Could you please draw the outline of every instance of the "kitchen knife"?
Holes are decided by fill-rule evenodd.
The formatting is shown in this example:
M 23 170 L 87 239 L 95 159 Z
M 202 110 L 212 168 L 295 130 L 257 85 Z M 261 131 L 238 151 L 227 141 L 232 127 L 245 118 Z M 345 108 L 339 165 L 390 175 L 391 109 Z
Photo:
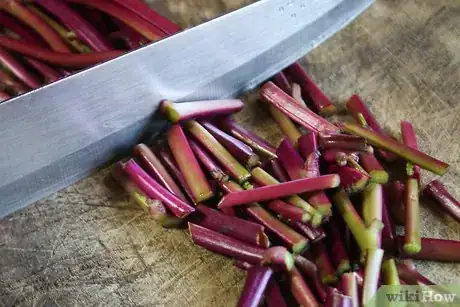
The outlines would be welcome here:
M 86 176 L 119 155 L 126 154 L 142 135 L 151 135 L 163 126 L 164 122 L 152 116 L 160 100 L 166 98 L 178 101 L 214 99 L 236 96 L 246 90 L 253 88 L 302 56 L 350 22 L 371 4 L 373 0 L 261 0 L 251 5 L 120 57 L 7 101 L 0 105 L 0 218 L 60 189 Z

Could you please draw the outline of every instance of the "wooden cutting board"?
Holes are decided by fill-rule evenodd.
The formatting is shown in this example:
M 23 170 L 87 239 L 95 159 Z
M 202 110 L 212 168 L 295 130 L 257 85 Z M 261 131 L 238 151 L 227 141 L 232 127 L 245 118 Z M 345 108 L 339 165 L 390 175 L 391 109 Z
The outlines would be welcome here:
M 235 306 L 245 275 L 233 267 L 231 261 L 194 246 L 185 230 L 164 230 L 152 222 L 107 179 L 107 171 L 103 170 L 58 193 L 0 221 L 0 301 L 6 305 L 43 306 L 90 306 L 95 305 L 154 306 Z M 406 118 L 414 123 L 423 150 L 451 164 L 450 172 L 441 179 L 456 196 L 460 198 L 460 17 L 460 2 L 453 0 L 378 0 L 373 6 L 351 25 L 310 53 L 304 60 L 309 73 L 339 106 L 353 93 L 358 93 L 370 104 L 371 108 L 386 129 L 395 135 L 399 135 L 399 121 Z M 237 8 L 249 2 L 242 0 L 167 0 L 166 5 L 175 19 L 184 27 L 195 25 Z M 281 140 L 281 134 L 268 115 L 264 106 L 253 99 L 256 95 L 248 95 L 248 107 L 237 117 L 243 124 L 276 144 Z M 423 206 L 423 236 L 460 240 L 460 227 L 451 219 Z M 420 271 L 436 282 L 449 283 L 460 283 L 460 264 L 426 262 L 418 264 Z M 423 182 L 427 183 L 434 175 L 424 172 Z

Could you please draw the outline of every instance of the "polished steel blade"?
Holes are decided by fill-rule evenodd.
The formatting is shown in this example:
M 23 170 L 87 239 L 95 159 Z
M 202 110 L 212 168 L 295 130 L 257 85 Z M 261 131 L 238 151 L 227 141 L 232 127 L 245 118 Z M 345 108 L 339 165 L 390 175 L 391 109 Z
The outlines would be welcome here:
M 64 187 L 87 175 L 117 155 L 125 153 L 139 138 L 148 126 L 153 132 L 162 126 L 161 120 L 151 119 L 160 99 L 186 100 L 213 99 L 235 96 L 257 85 L 299 58 L 347 24 L 371 4 L 372 0 L 263 0 L 244 8 L 118 58 L 8 101 L 0 105 L 0 217 L 5 215 Z

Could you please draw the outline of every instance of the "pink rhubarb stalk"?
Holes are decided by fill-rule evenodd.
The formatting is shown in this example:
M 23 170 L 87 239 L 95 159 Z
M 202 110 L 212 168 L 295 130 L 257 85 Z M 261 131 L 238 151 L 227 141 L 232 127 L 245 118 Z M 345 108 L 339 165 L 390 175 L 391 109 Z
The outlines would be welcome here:
M 436 205 L 438 205 L 440 209 L 447 213 L 458 222 L 460 223 L 460 202 L 451 194 L 449 192 L 445 186 L 438 180 L 434 180 L 428 184 L 423 191 L 423 195 L 428 198 L 434 201 Z
M 369 149 L 364 138 L 351 135 L 343 134 L 319 134 L 319 142 L 320 146 L 324 149 L 338 148 L 340 149 L 367 152 Z
M 241 100 L 235 99 L 230 99 L 228 100 L 220 100 L 198 101 L 176 103 L 170 100 L 163 100 L 160 105 L 160 109 L 167 119 L 174 123 L 181 121 L 198 118 L 207 117 L 220 114 L 227 114 L 241 111 L 245 105 Z
M 185 196 L 179 187 L 161 162 L 151 150 L 144 144 L 138 144 L 134 149 L 134 154 L 141 162 L 148 174 L 160 183 L 168 190 L 184 201 L 188 201 Z
M 418 180 L 409 177 L 406 187 L 404 196 L 405 216 L 405 236 L 404 251 L 409 254 L 417 254 L 421 249 L 421 243 L 420 208 L 419 201 Z
M 265 294 L 265 303 L 267 307 L 288 307 L 288 306 L 283 296 L 280 288 L 276 280 L 272 279 L 267 288 Z
M 338 222 L 336 217 L 332 216 L 330 222 L 326 223 L 325 227 L 327 234 L 326 239 L 328 247 L 330 254 L 330 258 L 336 269 L 336 274 L 339 276 L 346 272 L 351 270 L 350 262 L 347 251 L 342 239 L 340 231 Z
M 347 296 L 351 297 L 351 303 L 350 307 L 358 307 L 360 306 L 359 299 L 359 291 L 356 277 L 356 273 L 352 272 L 348 272 L 350 273 L 345 273 L 341 276 L 339 286 L 340 290 Z
M 401 127 L 401 133 L 403 141 L 404 144 L 409 147 L 418 150 L 418 146 L 414 129 L 411 123 L 407 121 L 401 121 L 400 125 Z M 416 179 L 418 180 L 420 186 L 420 167 L 417 165 L 407 165 L 407 167 L 408 175 L 412 178 Z
M 214 160 L 199 144 L 192 140 L 189 141 L 191 147 L 197 158 L 203 166 L 211 176 L 213 178 L 219 182 L 225 182 L 229 180 L 229 176 Z
M 405 221 L 404 195 L 405 186 L 402 182 L 398 181 L 394 181 L 389 183 L 389 184 L 385 186 L 385 193 L 387 200 L 388 198 L 387 204 L 389 208 L 388 208 L 391 214 L 392 220 L 399 225 L 404 225 Z
M 213 135 L 217 140 L 221 144 L 239 161 L 245 165 L 246 167 L 250 169 L 260 164 L 260 159 L 257 154 L 254 153 L 251 147 L 247 145 L 243 142 L 228 134 L 221 130 L 211 123 L 206 121 L 202 121 L 201 125 L 205 127 L 207 131 Z
M 228 207 L 241 205 L 261 201 L 265 201 L 285 197 L 296 194 L 320 190 L 323 190 L 337 187 L 340 183 L 340 179 L 338 175 L 333 174 L 331 175 L 326 175 L 314 178 L 301 179 L 278 184 L 260 187 L 252 190 L 245 191 L 229 194 L 223 197 L 219 203 L 219 207 Z
M 309 224 L 300 222 L 294 222 L 293 224 L 291 220 L 291 223 L 295 229 L 305 236 L 313 243 L 315 243 L 322 240 L 326 237 L 326 234 L 324 230 L 320 227 L 314 227 Z
M 258 152 L 263 154 L 271 159 L 272 158 L 277 158 L 276 153 L 276 148 L 265 140 L 248 130 L 242 127 L 229 117 L 222 118 L 218 118 L 214 123 L 222 129 L 236 138 L 245 143 L 251 147 Z
M 173 22 L 167 18 L 161 15 L 151 8 L 147 6 L 145 2 L 141 0 L 113 0 L 118 4 L 130 10 L 168 35 L 171 35 L 181 31 L 181 28 Z
M 4 49 L 0 47 L 0 61 L 3 66 L 7 68 L 19 79 L 25 84 L 29 87 L 33 89 L 40 87 L 41 83 L 39 79 L 28 71 L 26 67 L 14 57 L 10 54 Z
M 307 171 L 304 167 L 304 162 L 302 158 L 293 145 L 288 139 L 284 139 L 281 143 L 277 149 L 277 155 L 279 160 L 288 174 L 291 180 L 296 180 L 296 179 L 316 177 L 317 176 L 310 176 Z
M 273 273 L 273 270 L 269 267 L 254 267 L 248 270 L 245 283 L 238 302 L 236 307 L 258 307 L 263 299 L 265 290 L 269 283 Z
M 430 238 L 421 238 L 421 247 L 420 252 L 414 255 L 412 254 L 408 254 L 403 251 L 402 256 L 413 259 L 422 260 L 440 261 L 447 262 L 460 262 L 460 241 L 449 240 Z M 403 237 L 399 236 L 398 241 L 400 248 L 403 248 Z
M 359 159 L 360 163 L 367 173 L 371 176 L 371 180 L 374 182 L 378 183 L 383 184 L 387 183 L 389 179 L 389 175 L 377 159 L 373 153 L 360 153 L 359 155 Z
M 293 120 L 306 128 L 316 132 L 333 133 L 338 133 L 339 129 L 329 122 L 308 109 L 301 107 L 292 97 L 285 93 L 272 82 L 267 82 L 261 87 L 260 92 L 262 99 L 274 106 Z
M 148 196 L 140 189 L 138 185 L 131 181 L 125 172 L 124 172 L 122 163 L 118 163 L 113 166 L 111 173 L 113 178 L 122 186 L 125 191 L 138 206 L 149 214 L 152 218 L 154 220 L 164 227 L 168 228 L 178 226 L 182 224 L 183 220 L 179 218 L 171 216 L 167 213 L 166 209 L 160 201 L 153 199 Z
M 436 284 L 418 272 L 412 264 L 410 265 L 406 264 L 408 263 L 401 262 L 397 265 L 398 274 L 399 272 L 399 277 L 401 281 L 408 285 L 434 285 Z
M 269 161 L 269 165 L 268 167 L 270 171 L 271 174 L 280 182 L 285 182 L 290 180 L 284 168 L 278 159 L 272 159 Z
M 292 205 L 281 200 L 277 199 L 268 202 L 267 205 L 268 209 L 278 214 L 282 215 L 282 216 L 291 220 L 294 222 L 307 222 L 311 220 L 311 215 L 300 208 Z
M 112 50 L 110 43 L 89 23 L 63 1 L 57 0 L 38 0 L 35 2 L 59 19 L 62 23 L 72 30 L 95 51 L 108 51 Z
M 341 187 L 347 191 L 347 192 L 352 193 L 359 192 L 363 190 L 367 184 L 370 178 L 368 175 L 355 168 L 348 166 L 330 165 L 328 169 L 330 173 L 337 173 L 340 177 Z
M 319 273 L 316 264 L 301 255 L 297 255 L 295 258 L 295 265 L 305 278 L 321 302 L 325 302 L 327 299 L 327 295 L 326 288 L 322 281 Z
M 271 81 L 277 86 L 282 89 L 285 93 L 291 95 L 292 91 L 292 90 L 290 82 L 286 76 L 283 72 L 279 72 L 279 73 L 272 77 Z
M 300 85 L 302 89 L 302 93 L 304 97 L 309 99 L 314 106 L 317 112 L 321 115 L 325 116 L 330 115 L 336 113 L 336 107 L 332 104 L 330 100 L 318 86 L 310 77 L 299 63 L 295 63 L 285 69 L 286 73 L 292 81 Z
M 319 272 L 321 279 L 324 284 L 332 284 L 337 282 L 336 270 L 333 265 L 327 251 L 324 241 L 319 241 L 313 245 L 312 250 L 313 257 Z
M 385 132 L 366 105 L 364 103 L 358 95 L 354 95 L 347 101 L 346 105 L 347 111 L 350 113 L 357 123 L 361 125 L 364 124 L 369 128 L 379 134 L 386 136 Z M 380 156 L 390 163 L 396 159 L 395 155 L 387 151 L 379 150 Z
M 132 180 L 141 188 L 143 192 L 153 199 L 156 199 L 162 202 L 174 215 L 178 217 L 183 218 L 195 211 L 195 209 L 164 188 L 147 174 L 133 159 L 132 159 L 124 164 L 124 169 L 130 178 Z
M 342 166 L 346 165 L 348 157 L 352 157 L 355 161 L 359 162 L 359 153 L 355 151 L 338 149 L 328 149 L 324 151 L 322 156 L 325 161 L 329 163 L 336 163 Z
M 208 229 L 192 223 L 189 223 L 189 230 L 193 242 L 197 245 L 214 252 L 223 255 L 253 264 L 259 264 L 262 260 L 265 249 L 248 244 L 233 238 Z
M 185 125 L 186 128 L 200 144 L 210 152 L 223 167 L 227 170 L 231 177 L 241 184 L 245 182 L 250 179 L 251 175 L 248 170 L 235 159 L 217 140 L 213 135 L 206 130 L 202 125 L 195 121 L 191 120 L 186 122 Z
M 290 289 L 292 294 L 300 306 L 316 307 L 320 306 L 317 300 L 312 292 L 308 286 L 305 282 L 302 275 L 296 267 L 293 267 L 289 274 L 289 279 Z
M 109 1 L 78 0 L 65 0 L 72 3 L 82 4 L 89 7 L 94 8 L 107 14 L 123 22 L 129 26 L 137 31 L 151 41 L 155 41 L 159 40 L 165 36 L 163 32 L 143 19 L 139 17 L 130 10 L 113 2 Z
M 379 279 L 381 267 L 384 251 L 381 249 L 372 249 L 367 252 L 366 259 L 365 272 L 363 288 L 362 301 L 363 305 L 367 304 L 375 295 L 377 291 L 379 284 Z
M 61 39 L 57 33 L 46 23 L 37 15 L 19 1 L 13 0 L 5 0 L 0 5 L 0 10 L 4 10 L 17 18 L 32 28 L 48 43 L 52 50 L 57 51 L 55 52 L 70 53 L 71 51 L 67 46 Z
M 266 249 L 264 253 L 263 259 L 261 265 L 269 265 L 278 269 L 279 270 L 288 272 L 293 268 L 294 264 L 294 259 L 292 255 L 285 247 L 281 246 L 277 246 Z
M 260 225 L 234 216 L 230 216 L 201 204 L 196 207 L 197 211 L 201 213 L 201 217 L 197 223 L 201 226 L 220 233 L 234 238 L 250 244 L 264 248 L 269 248 L 270 243 L 268 238 L 264 231 L 264 227 Z
M 394 153 L 406 160 L 423 168 L 433 172 L 439 175 L 443 175 L 448 169 L 449 165 L 430 156 L 417 150 L 400 143 L 390 138 L 369 130 L 363 128 L 358 125 L 350 123 L 344 123 L 343 128 L 346 132 L 363 137 L 367 140 L 368 143 L 374 146 L 379 147 Z

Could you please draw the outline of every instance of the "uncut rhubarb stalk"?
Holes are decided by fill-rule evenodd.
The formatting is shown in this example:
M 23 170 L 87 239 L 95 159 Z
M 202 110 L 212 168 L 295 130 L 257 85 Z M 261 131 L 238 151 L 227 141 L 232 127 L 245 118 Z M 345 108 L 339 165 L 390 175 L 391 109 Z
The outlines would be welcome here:
M 182 224 L 183 220 L 179 218 L 171 216 L 167 213 L 165 208 L 161 202 L 153 199 L 149 197 L 132 181 L 129 178 L 123 170 L 123 167 L 121 163 L 116 163 L 113 167 L 111 171 L 112 176 L 123 188 L 129 195 L 134 202 L 142 209 L 148 213 L 154 220 L 164 227 L 168 228 L 171 227 L 176 227 Z
M 36 0 L 36 3 L 48 11 L 61 21 L 68 28 L 74 30 L 78 37 L 90 46 L 95 51 L 108 51 L 112 50 L 110 43 L 88 22 L 66 4 L 65 1 L 53 0 Z
M 199 202 L 205 201 L 213 196 L 213 192 L 199 164 L 195 157 L 183 130 L 180 125 L 176 124 L 168 130 L 167 137 L 168 143 L 175 160 L 184 177 L 186 182 L 192 193 L 194 201 Z
M 270 244 L 269 238 L 267 236 L 264 231 L 264 227 L 258 224 L 236 217 L 230 216 L 200 204 L 195 209 L 202 214 L 202 215 L 197 224 L 208 229 L 221 233 L 250 244 L 264 248 L 268 248 Z
M 260 164 L 260 159 L 257 154 L 254 153 L 251 147 L 247 145 L 243 142 L 237 139 L 221 130 L 211 123 L 207 121 L 200 121 L 201 125 L 205 127 L 207 131 L 213 135 L 217 140 L 220 143 L 239 161 L 245 165 L 249 170 L 256 166 Z
M 358 124 L 363 124 L 363 118 L 367 126 L 377 133 L 387 136 L 385 132 L 373 115 L 358 95 L 354 95 L 346 102 L 346 109 L 352 116 Z M 383 150 L 379 150 L 379 155 L 387 161 L 391 162 L 395 160 L 396 156 L 392 153 Z
M 130 10 L 123 6 L 121 6 L 114 2 L 106 1 L 80 0 L 65 0 L 71 3 L 81 4 L 89 7 L 94 8 L 107 14 L 123 22 L 138 32 L 151 41 L 155 41 L 159 40 L 165 36 L 163 32 L 143 19 L 139 17 Z
M 341 276 L 339 286 L 340 289 L 343 293 L 351 298 L 351 307 L 359 307 L 360 305 L 359 300 L 359 291 L 357 282 L 356 277 L 356 273 L 352 272 L 348 272 L 350 273 L 345 273 Z
M 325 116 L 330 115 L 336 113 L 336 107 L 332 104 L 330 100 L 324 93 L 315 83 L 310 77 L 299 63 L 295 63 L 285 69 L 285 73 L 287 74 L 292 81 L 300 85 L 302 92 L 303 96 L 307 98 L 314 106 L 317 112 L 321 115 Z
M 272 82 L 267 82 L 261 87 L 260 92 L 261 98 L 272 105 L 292 119 L 294 121 L 308 129 L 316 132 L 333 133 L 338 133 L 339 129 L 331 123 L 308 109 L 301 107 L 292 97 L 285 93 Z
M 276 153 L 276 148 L 265 140 L 252 132 L 244 128 L 238 124 L 228 116 L 226 117 L 220 117 L 213 122 L 223 130 L 251 147 L 258 152 L 263 154 L 271 159 L 277 158 Z
M 141 143 L 135 146 L 134 150 L 134 154 L 141 162 L 145 169 L 147 173 L 155 179 L 171 192 L 184 201 L 187 201 L 187 199 L 179 187 L 158 158 L 146 145 Z
M 386 150 L 395 153 L 407 161 L 420 166 L 425 169 L 433 172 L 439 175 L 443 175 L 448 169 L 449 165 L 430 156 L 417 150 L 400 143 L 390 138 L 369 130 L 363 128 L 358 125 L 350 123 L 344 123 L 342 127 L 348 133 L 360 136 L 365 138 L 369 144 Z
M 434 201 L 437 206 L 442 210 L 448 214 L 458 222 L 460 223 L 460 203 L 447 189 L 439 180 L 433 180 L 424 188 L 423 192 L 423 196 L 430 199 Z
M 178 217 L 183 218 L 195 211 L 195 209 L 164 188 L 147 174 L 133 159 L 132 159 L 124 164 L 123 168 L 126 172 L 131 180 L 135 182 L 139 186 L 143 192 L 153 199 L 156 199 L 162 202 L 174 215 Z
M 322 281 L 319 273 L 316 264 L 301 255 L 297 255 L 295 258 L 295 265 L 298 269 L 303 275 L 321 302 L 325 302 L 327 298 L 326 288 Z
M 202 147 L 193 140 L 189 140 L 190 145 L 197 158 L 211 176 L 213 178 L 219 182 L 225 182 L 229 180 L 229 176 L 214 160 Z
M 240 99 L 229 99 L 227 100 L 219 100 L 197 101 L 176 103 L 170 100 L 162 100 L 160 106 L 160 111 L 164 114 L 167 119 L 173 123 L 197 118 L 208 117 L 214 115 L 234 113 L 243 110 L 244 104 Z
M 420 216 L 419 194 L 418 187 L 418 183 L 417 179 L 409 178 L 406 185 L 404 197 L 405 215 L 406 219 L 405 222 L 404 251 L 405 252 L 412 255 L 416 254 L 421 251 Z
M 394 286 L 396 285 L 400 285 L 400 281 L 398 271 L 395 260 L 393 258 L 389 258 L 382 261 L 382 275 L 383 283 L 386 285 L 390 285 Z
M 272 105 L 268 105 L 268 109 L 273 119 L 277 124 L 280 129 L 289 141 L 291 144 L 296 145 L 298 140 L 301 136 L 302 135 L 292 120 L 282 112 Z
M 57 33 L 37 15 L 25 6 L 18 1 L 12 0 L 8 0 L 6 1 L 2 1 L 0 5 L 0 10 L 3 10 L 14 16 L 32 28 L 47 42 L 51 49 L 58 52 L 67 53 L 71 52 L 67 46 L 61 39 Z
M 288 307 L 288 306 L 283 296 L 280 288 L 277 281 L 273 278 L 272 278 L 267 287 L 265 293 L 265 305 L 268 307 Z
M 181 28 L 173 22 L 167 18 L 161 15 L 151 8 L 147 6 L 145 2 L 141 0 L 114 0 L 117 4 L 121 5 L 130 10 L 168 35 L 171 35 L 181 31 Z
M 350 262 L 346 248 L 341 237 L 338 221 L 336 217 L 332 216 L 330 222 L 326 223 L 325 228 L 327 233 L 326 240 L 328 244 L 328 249 L 330 253 L 330 257 L 336 269 L 336 274 L 339 276 L 346 272 L 351 270 Z
M 367 253 L 366 258 L 365 271 L 363 289 L 362 300 L 363 306 L 367 303 L 373 298 L 377 291 L 378 287 L 380 272 L 384 251 L 381 249 L 370 249 Z
M 292 270 L 289 272 L 288 276 L 290 287 L 291 292 L 294 297 L 299 305 L 301 306 L 316 307 L 320 306 L 317 300 L 304 280 L 303 277 L 297 268 L 294 266 Z
M 329 286 L 328 291 L 328 297 L 326 302 L 325 303 L 324 307 L 351 307 L 352 305 L 352 298 L 349 296 L 343 294 L 335 288 Z
M 33 89 L 40 87 L 41 83 L 39 79 L 28 71 L 26 67 L 8 52 L 4 49 L 0 47 L 0 61 L 2 65 L 7 68 L 20 80 L 29 87 Z
M 308 239 L 303 236 L 279 220 L 258 204 L 253 204 L 245 208 L 246 213 L 250 216 L 256 221 L 272 232 L 286 244 L 294 253 L 298 253 L 305 249 L 309 243 Z M 237 192 L 245 190 L 241 186 L 237 184 L 232 181 L 225 182 L 225 188 L 227 193 Z M 250 188 L 249 186 L 246 187 Z
M 206 130 L 202 125 L 195 121 L 191 120 L 184 123 L 186 128 L 201 145 L 206 148 L 223 167 L 227 170 L 231 177 L 241 184 L 245 182 L 250 179 L 251 175 L 249 171 L 242 165 L 221 145 L 213 135 Z
M 228 236 L 219 233 L 198 225 L 189 222 L 189 230 L 193 242 L 197 245 L 209 250 L 238 260 L 247 262 L 251 264 L 259 264 L 262 260 L 265 249 L 251 245 Z
M 59 52 L 55 52 L 36 45 L 2 36 L 0 36 L 0 45 L 6 49 L 17 52 L 26 56 L 33 58 L 58 66 L 63 66 L 71 68 L 84 68 L 88 66 L 97 64 L 117 57 L 123 54 L 123 52 L 117 50 L 106 52 L 97 52 L 81 54 L 70 54 Z
M 258 307 L 262 301 L 264 294 L 266 288 L 273 274 L 273 270 L 269 267 L 254 267 L 248 270 L 246 280 L 238 302 L 236 307 Z
M 408 254 L 403 252 L 401 256 L 405 258 L 409 258 L 419 260 L 426 260 L 448 262 L 460 262 L 460 241 L 449 240 L 430 238 L 421 238 L 421 249 L 419 253 L 415 254 Z M 404 238 L 400 236 L 397 239 L 401 249 L 403 246 Z
M 337 282 L 336 270 L 333 265 L 327 251 L 326 246 L 323 241 L 319 241 L 313 245 L 312 251 L 313 257 L 319 272 L 321 280 L 324 284 L 332 284 Z

